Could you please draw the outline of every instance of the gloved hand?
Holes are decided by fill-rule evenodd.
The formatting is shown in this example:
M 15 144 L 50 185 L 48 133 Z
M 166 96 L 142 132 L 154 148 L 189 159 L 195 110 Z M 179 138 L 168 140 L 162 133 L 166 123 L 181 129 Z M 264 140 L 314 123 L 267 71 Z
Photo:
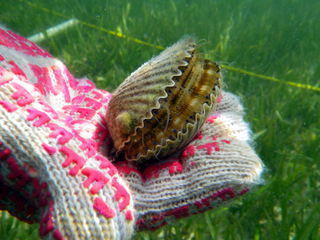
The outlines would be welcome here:
M 140 168 L 126 161 L 113 162 L 105 155 L 108 146 L 105 114 L 111 94 L 103 90 L 97 89 L 90 80 L 84 78 L 76 80 L 62 63 L 32 42 L 10 31 L 0 30 L 0 210 L 6 210 L 21 220 L 31 223 L 40 221 L 40 237 L 46 239 L 129 239 L 136 230 L 158 228 L 175 219 L 203 212 L 246 193 L 253 185 L 258 183 L 263 167 L 262 163 L 250 145 L 249 127 L 243 120 L 243 109 L 237 97 L 227 92 L 222 92 L 222 97 L 217 110 L 209 117 L 199 133 L 188 146 L 163 160 Z

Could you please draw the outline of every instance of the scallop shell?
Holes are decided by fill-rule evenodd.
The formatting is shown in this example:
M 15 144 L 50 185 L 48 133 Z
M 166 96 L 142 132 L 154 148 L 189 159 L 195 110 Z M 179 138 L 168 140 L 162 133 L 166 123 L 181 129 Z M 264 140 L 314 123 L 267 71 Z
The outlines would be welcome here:
M 118 155 L 122 153 L 128 161 L 143 161 L 152 158 L 160 158 L 172 153 L 186 145 L 197 133 L 214 108 L 220 93 L 222 78 L 219 65 L 209 60 L 204 60 L 197 52 L 196 40 L 190 38 L 186 38 L 173 45 L 143 65 L 129 76 L 115 91 L 109 103 L 106 117 L 109 133 L 113 141 L 114 149 Z

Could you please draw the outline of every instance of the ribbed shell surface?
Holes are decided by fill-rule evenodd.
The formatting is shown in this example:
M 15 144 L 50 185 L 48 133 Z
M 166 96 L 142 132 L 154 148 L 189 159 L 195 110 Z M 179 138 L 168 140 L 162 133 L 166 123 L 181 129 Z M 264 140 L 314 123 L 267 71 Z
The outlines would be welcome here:
M 116 89 L 109 103 L 106 118 L 109 132 L 113 141 L 115 152 L 123 154 L 128 161 L 143 161 L 152 158 L 160 158 L 181 148 L 195 136 L 206 119 L 212 111 L 220 94 L 222 79 L 219 66 L 211 61 L 202 59 L 197 52 L 196 42 L 191 38 L 181 40 L 165 50 L 161 54 L 147 62 L 134 72 Z

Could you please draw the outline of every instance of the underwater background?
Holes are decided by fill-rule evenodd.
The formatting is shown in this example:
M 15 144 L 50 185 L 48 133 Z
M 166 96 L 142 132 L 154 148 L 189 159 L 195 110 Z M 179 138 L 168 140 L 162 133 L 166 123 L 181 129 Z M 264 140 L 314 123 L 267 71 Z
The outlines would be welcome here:
M 60 32 L 53 34 L 46 33 L 42 40 L 38 35 L 32 39 L 52 55 L 62 60 L 75 77 L 86 76 L 94 81 L 98 87 L 112 91 L 135 69 L 166 47 L 171 45 L 187 34 L 194 36 L 200 41 L 200 51 L 207 58 L 218 62 L 223 68 L 225 90 L 239 95 L 246 110 L 246 119 L 253 131 L 254 147 L 266 166 L 266 170 L 263 176 L 264 182 L 243 196 L 240 200 L 211 211 L 175 222 L 156 231 L 136 233 L 135 239 L 320 239 L 320 24 L 320 1 L 284 0 L 227 0 L 156 0 L 143 1 L 139 0 L 54 0 L 48 1 L 0 0 L 0 23 L 23 36 L 29 37 L 53 27 L 60 26 Z M 39 239 L 38 226 L 22 223 L 3 212 L 0 215 L 0 239 Z

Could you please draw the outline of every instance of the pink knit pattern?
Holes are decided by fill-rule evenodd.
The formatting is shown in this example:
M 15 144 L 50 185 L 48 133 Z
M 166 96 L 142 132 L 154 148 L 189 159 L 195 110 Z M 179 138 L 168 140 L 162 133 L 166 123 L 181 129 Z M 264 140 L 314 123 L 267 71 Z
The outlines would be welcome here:
M 262 163 L 249 144 L 250 138 L 248 125 L 243 121 L 243 110 L 236 96 L 224 91 L 218 108 L 207 121 L 199 133 L 187 147 L 161 161 L 138 167 L 125 161 L 114 162 L 105 155 L 108 146 L 105 116 L 111 94 L 103 90 L 97 89 L 91 81 L 85 78 L 76 80 L 62 63 L 32 42 L 10 31 L 0 29 L 0 209 L 6 210 L 21 220 L 31 223 L 40 222 L 40 238 L 48 239 L 130 239 L 135 230 L 158 228 L 175 219 L 201 213 L 246 193 L 253 185 L 258 183 L 263 167 Z

